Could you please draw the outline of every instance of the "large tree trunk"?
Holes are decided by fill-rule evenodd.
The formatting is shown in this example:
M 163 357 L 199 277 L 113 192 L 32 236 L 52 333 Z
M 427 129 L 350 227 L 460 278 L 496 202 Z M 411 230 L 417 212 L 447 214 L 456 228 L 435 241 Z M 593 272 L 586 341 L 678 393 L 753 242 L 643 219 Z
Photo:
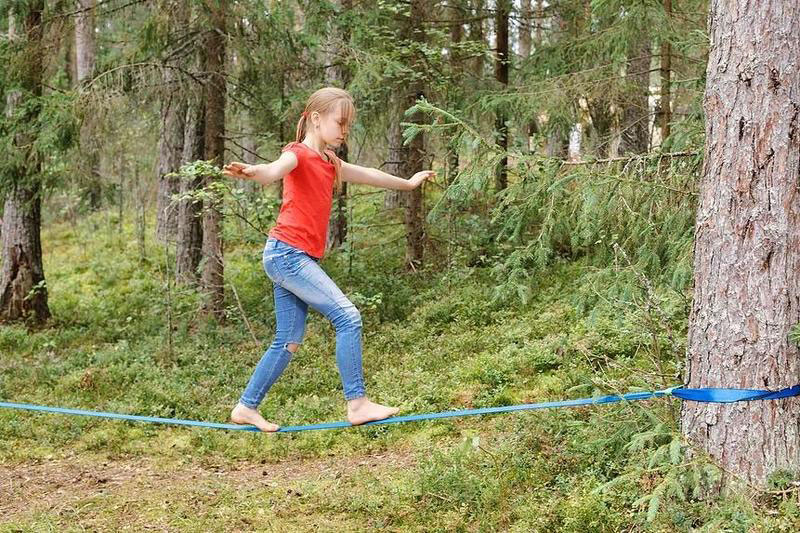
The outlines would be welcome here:
M 688 387 L 781 388 L 800 383 L 800 351 L 786 338 L 791 326 L 800 321 L 800 66 L 800 43 L 796 30 L 800 17 L 800 4 L 794 0 L 754 2 L 713 0 L 710 5 L 709 28 L 711 43 L 704 103 L 706 115 L 706 153 L 696 221 L 694 295 L 688 330 Z M 689 440 L 712 456 L 726 471 L 756 485 L 777 469 L 796 471 L 800 462 L 800 399 L 722 404 L 683 402 L 681 412 L 682 430 Z M 726 475 L 722 487 L 732 481 Z
M 408 119 L 404 118 L 404 112 L 415 104 L 417 99 L 423 95 L 423 84 L 419 81 L 402 83 L 397 88 L 397 97 L 394 101 L 389 132 L 389 161 L 386 166 L 386 172 L 407 179 L 423 168 L 424 146 L 422 133 L 418 135 L 406 145 L 403 146 L 400 121 L 420 122 L 421 118 L 418 112 Z M 406 264 L 408 268 L 414 269 L 423 264 L 424 244 L 422 189 L 418 187 L 412 191 L 405 192 L 387 191 L 384 202 L 387 208 L 402 205 L 404 209 L 404 222 L 406 234 Z M 424 43 L 426 38 L 424 28 L 420 22 L 425 17 L 426 0 L 411 0 L 410 16 L 404 20 L 399 37 L 404 40 L 410 40 L 417 43 Z M 419 58 L 415 56 L 409 59 L 415 65 L 421 67 Z
M 40 236 L 41 220 L 41 184 L 39 180 L 41 160 L 33 147 L 37 131 L 30 126 L 37 122 L 37 106 L 28 106 L 28 113 L 14 138 L 15 148 L 24 151 L 25 166 L 19 168 L 7 181 L 13 183 L 6 193 L 3 215 L 2 248 L 2 269 L 0 273 L 0 320 L 19 320 L 33 315 L 34 320 L 43 321 L 50 317 L 43 266 Z M 7 112 L 9 116 L 23 106 L 23 94 L 29 94 L 36 98 L 42 95 L 41 79 L 43 66 L 42 25 L 43 0 L 34 0 L 29 3 L 20 38 L 26 40 L 23 55 L 17 71 L 22 91 L 12 91 L 7 94 Z M 9 38 L 16 38 L 11 24 Z
M 0 274 L 0 321 L 9 321 L 23 319 L 31 315 L 40 322 L 50 317 L 42 260 L 40 237 L 41 215 L 41 187 L 38 182 L 27 186 L 18 186 L 8 193 L 4 206 L 2 241 L 2 270 Z
M 206 49 L 206 72 L 209 77 L 206 85 L 205 136 L 205 158 L 220 167 L 224 161 L 225 112 L 226 94 L 225 65 L 225 30 L 226 0 L 220 0 L 217 4 L 211 8 L 211 29 L 207 32 Z M 221 237 L 222 218 L 219 205 L 212 200 L 205 207 L 203 217 L 203 238 L 202 253 L 204 261 L 201 282 L 205 296 L 203 312 L 214 315 L 219 320 L 224 319 L 224 276 L 223 245 Z M 207 178 L 206 184 L 212 183 L 212 178 Z
M 102 196 L 102 183 L 99 165 L 100 161 L 99 152 L 96 140 L 96 119 L 92 117 L 91 113 L 87 113 L 81 125 L 80 136 L 80 170 L 88 205 L 93 211 L 100 207 Z M 96 60 L 95 19 L 94 21 L 95 0 L 78 0 L 77 5 L 79 10 L 75 17 L 75 39 L 77 84 L 83 84 L 94 75 Z

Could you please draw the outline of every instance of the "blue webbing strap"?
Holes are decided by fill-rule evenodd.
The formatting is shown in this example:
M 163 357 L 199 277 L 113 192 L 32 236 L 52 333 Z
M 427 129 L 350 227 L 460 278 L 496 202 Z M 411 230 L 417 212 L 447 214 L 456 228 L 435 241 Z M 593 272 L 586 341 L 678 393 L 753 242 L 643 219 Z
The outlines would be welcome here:
M 500 413 L 561 407 L 571 407 L 627 401 L 636 401 L 667 396 L 672 396 L 685 400 L 702 402 L 725 403 L 744 401 L 777 399 L 800 395 L 800 384 L 777 391 L 713 388 L 688 389 L 678 386 L 655 392 L 638 392 L 621 395 L 610 395 L 591 398 L 496 407 L 439 412 L 395 417 L 366 423 L 362 425 L 374 425 L 400 423 L 413 421 Z M 154 417 L 65 408 L 6 402 L 0 402 L 0 407 L 46 412 L 107 418 L 166 424 L 194 426 L 218 429 L 249 431 L 259 431 L 255 426 L 249 425 L 228 424 L 169 418 Z M 281 427 L 277 432 L 292 432 L 353 427 L 348 421 L 307 425 Z

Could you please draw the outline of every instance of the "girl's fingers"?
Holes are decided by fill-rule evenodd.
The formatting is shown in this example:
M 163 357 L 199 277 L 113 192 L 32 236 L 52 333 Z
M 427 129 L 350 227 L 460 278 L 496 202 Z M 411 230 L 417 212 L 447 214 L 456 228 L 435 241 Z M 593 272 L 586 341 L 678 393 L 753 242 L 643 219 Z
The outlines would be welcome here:
M 237 169 L 231 169 L 225 168 L 227 169 L 223 169 L 223 175 L 230 177 L 237 178 L 242 178 L 242 172 Z

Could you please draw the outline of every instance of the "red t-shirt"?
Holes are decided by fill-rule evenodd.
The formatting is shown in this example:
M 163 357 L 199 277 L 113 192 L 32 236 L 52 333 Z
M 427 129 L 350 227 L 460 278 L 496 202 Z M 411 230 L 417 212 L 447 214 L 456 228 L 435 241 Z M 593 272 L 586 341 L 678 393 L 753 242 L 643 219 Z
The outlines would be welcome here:
M 282 203 L 275 226 L 269 231 L 268 235 L 298 248 L 316 258 L 321 258 L 324 254 L 331 208 L 335 173 L 335 165 L 325 160 L 314 150 L 300 142 L 291 142 L 280 151 L 290 150 L 295 153 L 299 164 L 284 178 Z

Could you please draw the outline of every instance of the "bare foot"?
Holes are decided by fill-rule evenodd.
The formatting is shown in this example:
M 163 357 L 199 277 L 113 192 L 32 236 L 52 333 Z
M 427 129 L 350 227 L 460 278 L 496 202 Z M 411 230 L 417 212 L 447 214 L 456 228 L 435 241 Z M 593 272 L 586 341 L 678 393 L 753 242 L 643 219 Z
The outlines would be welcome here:
M 231 413 L 230 417 L 232 422 L 238 424 L 249 424 L 254 425 L 264 432 L 274 432 L 278 430 L 280 426 L 266 421 L 256 409 L 252 409 L 238 403 Z
M 392 416 L 399 412 L 398 408 L 384 406 L 370 401 L 366 397 L 363 397 L 348 401 L 347 416 L 348 421 L 353 425 L 359 425 L 370 421 L 381 420 Z

